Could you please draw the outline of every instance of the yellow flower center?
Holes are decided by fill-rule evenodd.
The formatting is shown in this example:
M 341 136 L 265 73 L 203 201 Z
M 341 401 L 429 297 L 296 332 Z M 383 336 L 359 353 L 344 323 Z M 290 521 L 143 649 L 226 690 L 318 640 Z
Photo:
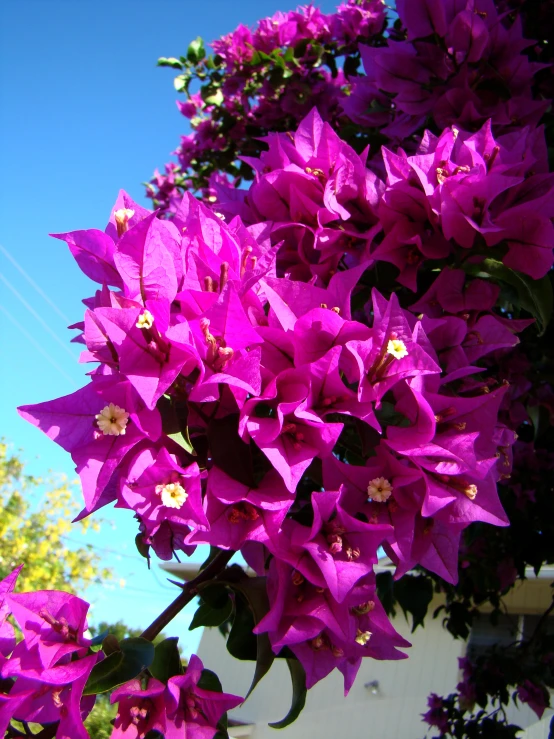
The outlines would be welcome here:
M 359 645 L 364 646 L 368 643 L 373 633 L 368 631 L 363 632 L 358 629 L 357 631 L 357 635 L 355 638 L 355 640 Z
M 397 359 L 401 359 L 409 354 L 405 344 L 402 340 L 394 339 L 388 340 L 387 349 L 387 353 L 391 355 Z
M 171 508 L 180 509 L 186 501 L 188 497 L 188 495 L 182 485 L 177 482 L 175 483 L 170 483 L 157 485 L 155 489 L 157 494 L 161 496 L 162 504 Z
M 371 480 L 367 489 L 368 498 L 376 502 L 386 502 L 391 495 L 393 489 L 390 482 L 386 479 L 381 477 Z
M 123 408 L 111 403 L 104 407 L 100 413 L 95 416 L 98 427 L 104 435 L 124 435 L 126 431 L 126 426 L 129 419 L 129 414 Z
M 139 315 L 136 323 L 136 327 L 140 329 L 150 329 L 153 325 L 154 321 L 154 317 L 149 310 L 145 309 L 143 313 Z
M 477 497 L 478 490 L 477 486 L 474 484 L 470 484 L 463 490 L 464 494 L 468 497 L 469 500 L 473 500 Z

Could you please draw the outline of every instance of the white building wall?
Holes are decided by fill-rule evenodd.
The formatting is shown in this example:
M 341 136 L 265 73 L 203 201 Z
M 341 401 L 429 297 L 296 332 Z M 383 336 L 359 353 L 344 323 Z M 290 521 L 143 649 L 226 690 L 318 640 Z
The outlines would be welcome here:
M 290 677 L 285 662 L 277 661 L 246 703 L 230 713 L 230 717 L 255 726 L 249 735 L 254 739 L 278 738 L 294 739 L 421 739 L 425 736 L 426 724 L 422 723 L 420 714 L 427 710 L 426 698 L 432 691 L 444 696 L 454 690 L 459 678 L 457 658 L 462 655 L 465 646 L 463 642 L 454 640 L 438 620 L 428 619 L 424 628 L 418 628 L 413 636 L 403 616 L 399 616 L 393 622 L 396 629 L 412 643 L 412 648 L 407 650 L 410 659 L 384 662 L 368 659 L 363 661 L 355 683 L 348 696 L 344 699 L 342 675 L 335 671 L 309 691 L 304 711 L 293 725 L 277 733 L 266 724 L 283 718 L 289 710 L 291 697 Z M 217 672 L 225 691 L 241 695 L 247 692 L 253 671 L 253 663 L 237 661 L 226 652 L 223 638 L 217 629 L 205 629 L 198 652 L 205 666 Z M 377 680 L 379 684 L 378 695 L 374 695 L 363 685 Z M 439 602 L 431 604 L 430 613 Z

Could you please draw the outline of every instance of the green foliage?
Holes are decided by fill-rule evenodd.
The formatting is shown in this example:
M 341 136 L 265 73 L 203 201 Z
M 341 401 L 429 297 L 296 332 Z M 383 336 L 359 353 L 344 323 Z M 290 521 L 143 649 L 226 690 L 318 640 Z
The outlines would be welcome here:
M 84 688 L 83 695 L 89 695 L 107 692 L 138 676 L 142 671 L 150 666 L 154 660 L 155 650 L 154 645 L 149 641 L 140 637 L 130 637 L 119 642 L 119 649 L 110 653 L 100 662 L 95 665 Z
M 273 728 L 278 729 L 282 729 L 293 723 L 300 714 L 304 707 L 307 693 L 306 684 L 306 674 L 301 664 L 297 659 L 287 658 L 286 662 L 290 672 L 291 676 L 293 692 L 291 707 L 286 717 L 280 721 L 268 724 Z
M 97 699 L 93 710 L 85 721 L 85 726 L 90 735 L 90 739 L 110 739 L 113 728 L 112 722 L 115 717 L 117 709 L 117 705 L 111 705 L 107 695 L 101 694 Z
M 81 593 L 89 584 L 105 582 L 112 575 L 108 569 L 99 567 L 100 559 L 89 545 L 71 549 L 64 538 L 77 527 L 77 533 L 99 528 L 98 522 L 92 523 L 88 519 L 75 525 L 70 523 L 80 508 L 79 501 L 80 495 L 75 484 L 69 482 L 61 475 L 40 479 L 28 474 L 21 456 L 11 450 L 5 440 L 0 441 L 0 579 L 4 578 L 19 564 L 25 565 L 18 579 L 18 590 L 55 589 Z
M 544 334 L 552 316 L 554 299 L 550 276 L 547 275 L 541 279 L 537 280 L 507 267 L 500 261 L 488 258 L 479 264 L 466 263 L 465 269 L 469 273 L 487 279 L 491 279 L 503 286 L 511 288 L 505 294 L 506 299 L 517 308 L 521 308 L 531 314 L 536 319 L 540 337 Z

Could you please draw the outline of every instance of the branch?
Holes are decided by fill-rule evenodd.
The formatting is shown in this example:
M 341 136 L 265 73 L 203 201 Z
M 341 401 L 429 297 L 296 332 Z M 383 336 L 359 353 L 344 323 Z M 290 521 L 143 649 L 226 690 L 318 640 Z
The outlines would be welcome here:
M 235 553 L 233 550 L 226 551 L 221 550 L 209 564 L 195 578 L 184 585 L 180 594 L 142 633 L 141 637 L 151 641 L 156 637 L 197 594 L 198 586 L 220 574 Z

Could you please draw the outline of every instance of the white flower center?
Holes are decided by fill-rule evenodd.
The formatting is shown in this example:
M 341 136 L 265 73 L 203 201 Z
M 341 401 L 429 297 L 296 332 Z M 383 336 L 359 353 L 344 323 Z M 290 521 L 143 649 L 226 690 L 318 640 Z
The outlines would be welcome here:
M 154 321 L 154 317 L 148 309 L 145 309 L 143 313 L 139 315 L 136 323 L 136 327 L 140 329 L 150 329 L 153 325 Z
M 122 208 L 114 212 L 114 219 L 115 219 L 118 236 L 121 237 L 128 229 L 128 221 L 133 217 L 135 213 L 133 209 Z
M 473 500 L 477 497 L 478 490 L 477 486 L 474 484 L 469 484 L 463 491 L 469 500 Z
M 157 485 L 155 489 L 157 494 L 161 496 L 162 504 L 171 508 L 180 509 L 186 501 L 188 497 L 188 495 L 182 485 L 177 482 L 171 483 Z
M 401 359 L 408 355 L 408 351 L 403 341 L 398 339 L 392 339 L 388 341 L 387 348 L 387 353 L 391 355 L 397 359 Z
M 129 413 L 122 408 L 112 403 L 104 407 L 100 413 L 95 416 L 98 427 L 104 435 L 124 435 L 126 431 L 126 426 L 129 419 Z
M 376 502 L 386 502 L 391 495 L 393 488 L 390 482 L 386 478 L 381 477 L 371 480 L 367 489 L 368 498 Z

